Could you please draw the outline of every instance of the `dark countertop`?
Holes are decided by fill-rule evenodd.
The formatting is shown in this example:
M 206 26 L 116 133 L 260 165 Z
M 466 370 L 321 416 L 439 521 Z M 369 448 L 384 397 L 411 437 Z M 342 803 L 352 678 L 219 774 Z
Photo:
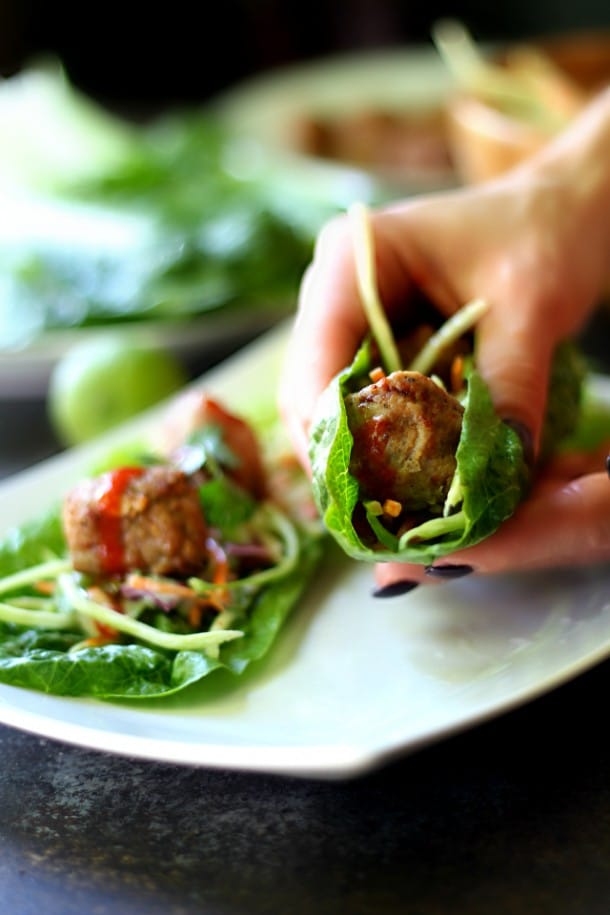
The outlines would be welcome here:
M 522 709 L 356 780 L 325 782 L 157 764 L 75 748 L 0 727 L 2 770 L 0 777 L 0 884 L 4 911 L 21 915 L 111 915 L 188 915 L 272 915 L 418 913 L 465 915 L 599 915 L 607 915 L 610 899 L 610 757 L 605 726 L 610 664 L 604 664 L 564 687 Z
M 0 895 L 3 911 L 15 915 L 201 915 L 336 915 L 445 915 L 606 915 L 610 908 L 610 753 L 606 732 L 606 698 L 610 693 L 610 661 L 528 705 L 358 778 L 331 782 L 155 763 L 74 747 L 0 725 Z M 6 475 L 57 450 L 39 404 L 3 404 L 0 413 L 1 430 L 11 428 L 11 440 L 2 433 L 0 475 Z

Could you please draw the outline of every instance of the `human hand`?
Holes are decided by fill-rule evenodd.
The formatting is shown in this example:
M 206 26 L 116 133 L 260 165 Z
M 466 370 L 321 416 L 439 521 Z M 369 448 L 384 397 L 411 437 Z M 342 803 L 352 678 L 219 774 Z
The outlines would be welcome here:
M 485 298 L 490 306 L 478 325 L 477 365 L 489 387 L 498 413 L 514 425 L 532 459 L 537 451 L 546 400 L 549 362 L 557 341 L 576 332 L 598 300 L 606 278 L 609 244 L 608 206 L 602 206 L 593 191 L 609 192 L 604 178 L 583 184 L 576 166 L 581 160 L 581 146 L 576 144 L 577 155 L 563 140 L 564 171 L 550 155 L 488 185 L 402 203 L 374 212 L 372 219 L 380 297 L 390 318 L 416 306 L 417 293 L 423 293 L 445 317 L 473 298 Z M 350 230 L 344 218 L 332 222 L 321 234 L 312 264 L 304 280 L 298 313 L 280 387 L 280 407 L 297 452 L 306 468 L 308 434 L 317 399 L 335 373 L 349 364 L 368 326 L 359 302 Z M 495 560 L 478 553 L 481 572 L 523 561 L 523 550 L 502 555 L 503 545 L 494 535 L 486 549 L 499 552 Z M 591 481 L 570 485 L 571 500 L 603 495 L 608 486 L 603 473 Z M 568 559 L 553 549 L 554 536 L 536 544 L 539 564 Z M 414 572 L 411 568 L 387 564 L 377 573 L 383 585 Z M 592 524 L 603 529 L 604 501 L 589 517 Z M 548 491 L 541 505 L 540 524 L 546 507 L 555 508 Z M 560 493 L 566 487 L 551 475 L 546 481 Z M 582 539 L 579 544 L 583 556 L 587 554 Z M 462 555 L 459 565 L 470 565 Z
M 501 573 L 516 569 L 529 570 L 566 566 L 580 566 L 606 561 L 610 555 L 610 466 L 609 462 L 610 444 L 609 440 L 593 452 L 561 455 L 551 462 L 537 480 L 529 496 L 495 534 L 475 546 L 454 553 L 449 557 L 426 568 L 420 565 L 401 563 L 385 563 L 376 565 L 376 597 L 391 597 L 406 593 L 419 584 L 454 579 L 471 573 L 482 574 Z
M 530 451 L 537 450 L 545 405 L 549 362 L 557 341 L 577 331 L 596 301 L 603 283 L 605 262 L 601 248 L 592 243 L 591 234 L 573 218 L 564 191 L 549 182 L 537 182 L 519 175 L 482 187 L 402 203 L 376 211 L 371 216 L 375 245 L 380 298 L 391 318 L 414 305 L 417 294 L 423 293 L 445 318 L 474 298 L 485 298 L 490 306 L 478 325 L 477 364 L 490 389 L 498 413 L 518 427 Z M 308 433 L 318 397 L 336 373 L 349 364 L 367 329 L 367 320 L 359 302 L 350 229 L 347 218 L 341 217 L 328 224 L 320 234 L 313 261 L 304 278 L 297 316 L 280 385 L 280 408 L 300 459 L 306 467 Z

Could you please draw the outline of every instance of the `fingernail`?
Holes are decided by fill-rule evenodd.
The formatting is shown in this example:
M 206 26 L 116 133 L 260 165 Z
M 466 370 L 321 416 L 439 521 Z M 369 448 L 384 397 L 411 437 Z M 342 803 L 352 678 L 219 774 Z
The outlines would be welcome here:
M 408 593 L 418 586 L 418 582 L 406 580 L 398 581 L 379 587 L 372 592 L 372 596 L 376 598 L 388 598 L 400 596 Z
M 534 465 L 534 446 L 533 435 L 530 429 L 521 421 L 509 419 L 505 419 L 504 422 L 508 426 L 517 434 L 522 444 L 524 459 L 529 468 Z
M 431 565 L 426 567 L 425 571 L 427 575 L 444 579 L 451 579 L 463 577 L 475 571 L 472 566 L 464 564 L 458 565 L 445 564 L 437 566 Z

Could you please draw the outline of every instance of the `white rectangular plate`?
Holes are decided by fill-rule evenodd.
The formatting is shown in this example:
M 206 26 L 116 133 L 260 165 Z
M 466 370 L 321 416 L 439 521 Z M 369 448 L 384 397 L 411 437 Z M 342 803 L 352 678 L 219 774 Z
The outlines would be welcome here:
M 158 761 L 340 779 L 370 770 L 395 755 L 406 753 L 519 705 L 581 673 L 610 654 L 610 570 L 605 568 L 463 580 L 426 588 L 392 600 L 372 599 L 372 568 L 352 563 L 331 548 L 316 581 L 289 621 L 270 657 L 240 680 L 223 673 L 166 700 L 109 703 L 57 697 L 0 685 L 0 720 L 10 726 L 86 747 Z M 0 484 L 0 533 L 39 512 L 90 468 L 95 457 L 122 439 L 134 437 L 150 427 L 159 411 L 155 410 L 92 446 L 74 450 Z M 285 330 L 280 327 L 196 383 L 212 391 L 241 412 L 269 397 L 283 352 Z M 608 383 L 599 388 L 610 401 Z

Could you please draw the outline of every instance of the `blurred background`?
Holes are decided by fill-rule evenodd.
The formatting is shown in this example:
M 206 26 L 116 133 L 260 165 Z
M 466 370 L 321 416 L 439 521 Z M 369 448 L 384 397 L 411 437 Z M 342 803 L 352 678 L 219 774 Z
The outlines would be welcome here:
M 525 43 L 549 56 L 542 82 L 565 104 L 552 129 L 568 120 L 597 86 L 610 81 L 610 5 L 607 0 L 412 2 L 408 0 L 309 0 L 224 0 L 217 4 L 176 1 L 166 5 L 109 0 L 103 4 L 33 0 L 0 0 L 0 323 L 0 428 L 12 428 L 0 441 L 0 477 L 103 430 L 102 413 L 114 423 L 168 392 L 157 381 L 167 377 L 169 389 L 200 373 L 291 312 L 317 230 L 328 216 L 356 199 L 372 202 L 485 179 L 526 155 L 552 133 L 548 123 L 525 123 L 482 90 L 464 93 L 433 38 L 435 23 L 452 18 L 463 23 L 480 52 L 505 68 L 500 50 Z M 121 367 L 138 340 L 168 348 L 180 364 L 152 371 L 153 383 L 124 383 L 112 406 L 96 402 L 96 396 L 129 375 Z M 111 325 L 123 335 L 108 361 L 108 351 L 82 350 L 52 388 L 53 374 L 83 337 Z M 594 359 L 605 354 L 610 309 L 603 307 L 584 338 Z M 501 118 L 501 143 L 483 127 Z
M 465 22 L 478 41 L 504 40 L 610 26 L 610 6 L 606 0 L 515 0 L 491 3 L 480 0 L 461 0 L 458 4 L 409 0 L 313 0 L 303 4 L 288 0 L 224 0 L 220 3 L 175 2 L 161 5 L 113 0 L 98 4 L 37 0 L 0 0 L 0 72 L 5 76 L 16 72 L 34 56 L 50 52 L 61 58 L 72 80 L 86 91 L 112 105 L 155 108 L 182 100 L 203 101 L 236 82 L 268 69 L 338 52 L 429 42 L 432 23 L 442 17 L 455 17 Z

